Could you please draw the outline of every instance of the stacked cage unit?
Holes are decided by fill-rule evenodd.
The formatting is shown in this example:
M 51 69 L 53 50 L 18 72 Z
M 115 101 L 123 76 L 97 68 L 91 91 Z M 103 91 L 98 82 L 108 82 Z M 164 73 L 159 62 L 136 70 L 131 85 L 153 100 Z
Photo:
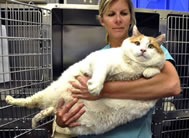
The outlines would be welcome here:
M 15 97 L 26 97 L 33 94 L 38 91 L 46 87 L 52 81 L 51 50 L 51 11 L 34 6 L 14 1 L 0 4 L 0 138 L 26 137 L 42 137 L 48 134 L 45 129 L 39 128 L 32 132 L 31 125 L 31 120 L 32 116 L 38 112 L 38 108 L 33 110 L 22 107 L 18 107 L 6 104 L 4 100 L 7 95 L 11 95 Z
M 163 17 L 166 17 L 166 22 L 162 22 L 161 26 L 166 26 L 166 33 L 167 37 L 165 45 L 173 57 L 175 61 L 176 65 L 175 66 L 179 75 L 181 84 L 182 91 L 181 92 L 178 96 L 165 98 L 161 100 L 160 101 L 156 107 L 156 112 L 154 115 L 153 126 L 154 134 L 154 138 L 188 138 L 189 136 L 189 12 L 187 12 L 181 13 L 183 12 L 168 11 L 167 13 L 163 12 Z M 164 20 L 164 18 L 161 19 Z

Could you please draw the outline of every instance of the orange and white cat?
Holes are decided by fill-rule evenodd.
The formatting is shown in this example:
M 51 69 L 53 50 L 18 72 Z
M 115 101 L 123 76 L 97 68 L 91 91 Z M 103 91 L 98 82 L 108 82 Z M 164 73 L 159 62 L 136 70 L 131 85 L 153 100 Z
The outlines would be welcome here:
M 135 25 L 133 28 L 133 33 L 132 37 L 130 37 L 123 41 L 122 46 L 118 48 L 113 48 L 94 52 L 89 55 L 84 59 L 77 63 L 71 66 L 65 71 L 62 74 L 57 81 L 55 81 L 49 86 L 45 89 L 37 93 L 30 97 L 24 98 L 20 98 L 16 99 L 11 96 L 6 96 L 6 102 L 10 104 L 21 106 L 30 107 L 32 108 L 37 107 L 43 109 L 42 111 L 35 116 L 32 120 L 32 126 L 35 127 L 38 121 L 43 118 L 50 115 L 55 115 L 58 102 L 60 98 L 64 98 L 65 102 L 70 101 L 72 98 L 70 92 L 67 92 L 67 89 L 72 87 L 69 81 L 76 81 L 74 76 L 82 75 L 86 72 L 92 78 L 87 83 L 89 92 L 93 95 L 98 95 L 103 87 L 104 81 L 129 80 L 133 80 L 137 79 L 141 77 L 149 78 L 159 73 L 163 66 L 164 66 L 165 60 L 164 54 L 160 46 L 163 42 L 165 37 L 164 33 L 156 38 L 145 36 L 139 32 Z M 80 99 L 78 103 L 84 103 L 84 107 L 86 111 L 79 119 L 81 125 L 73 128 L 62 128 L 60 133 L 63 133 L 81 135 L 96 134 L 103 133 L 112 129 L 121 124 L 123 124 L 133 120 L 141 117 L 147 113 L 155 104 L 157 100 L 140 100 L 118 99 L 101 98 L 101 99 L 95 101 L 91 101 Z M 54 125 L 53 129 L 55 132 L 59 128 L 54 121 Z

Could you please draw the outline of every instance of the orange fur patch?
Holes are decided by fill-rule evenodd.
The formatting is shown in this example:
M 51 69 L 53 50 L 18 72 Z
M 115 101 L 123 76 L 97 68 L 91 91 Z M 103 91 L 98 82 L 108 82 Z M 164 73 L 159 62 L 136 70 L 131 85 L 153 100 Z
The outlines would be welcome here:
M 141 35 L 131 37 L 130 40 L 132 43 L 133 43 L 137 41 L 141 41 L 142 38 L 144 38 L 144 35 L 140 34 Z
M 151 37 L 148 38 L 151 44 L 153 44 L 154 48 L 156 48 L 157 52 L 161 54 L 164 54 L 163 50 L 161 49 L 160 45 L 155 38 Z
M 163 54 L 164 54 L 163 50 L 160 48 L 160 44 L 156 41 L 156 39 L 152 37 L 148 37 L 150 44 L 152 44 L 157 51 L 158 53 Z M 144 35 L 143 34 L 139 34 L 141 35 L 131 37 L 130 39 L 131 43 L 136 43 L 134 42 L 138 41 L 140 42 L 144 37 Z

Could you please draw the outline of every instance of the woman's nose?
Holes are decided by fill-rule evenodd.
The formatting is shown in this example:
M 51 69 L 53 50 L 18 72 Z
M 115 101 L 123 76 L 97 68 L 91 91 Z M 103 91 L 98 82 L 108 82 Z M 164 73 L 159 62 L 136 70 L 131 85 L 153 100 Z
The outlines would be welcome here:
M 121 23 L 121 19 L 120 15 L 116 15 L 116 20 L 115 18 L 116 22 L 117 23 Z

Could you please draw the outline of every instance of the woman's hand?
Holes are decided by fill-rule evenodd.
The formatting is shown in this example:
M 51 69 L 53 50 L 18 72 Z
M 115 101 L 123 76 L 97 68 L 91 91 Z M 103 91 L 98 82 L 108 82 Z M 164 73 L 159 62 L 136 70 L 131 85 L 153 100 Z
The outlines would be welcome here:
M 70 84 L 71 84 L 73 88 L 68 90 L 72 93 L 72 97 L 75 98 L 82 99 L 93 100 L 97 100 L 102 97 L 100 95 L 98 96 L 94 96 L 89 93 L 87 85 L 87 81 L 91 78 L 90 77 L 86 75 L 84 76 L 77 76 L 76 79 L 78 80 L 79 84 L 77 82 L 71 81 Z
M 82 104 L 77 105 L 77 106 L 72 109 L 71 108 L 77 103 L 78 99 L 74 98 L 76 99 L 74 99 L 68 103 L 66 105 L 63 99 L 59 102 L 59 104 L 57 108 L 56 117 L 56 122 L 58 126 L 63 127 L 73 127 L 78 126 L 81 124 L 78 122 L 77 121 L 85 111 L 83 108 L 84 105 Z

